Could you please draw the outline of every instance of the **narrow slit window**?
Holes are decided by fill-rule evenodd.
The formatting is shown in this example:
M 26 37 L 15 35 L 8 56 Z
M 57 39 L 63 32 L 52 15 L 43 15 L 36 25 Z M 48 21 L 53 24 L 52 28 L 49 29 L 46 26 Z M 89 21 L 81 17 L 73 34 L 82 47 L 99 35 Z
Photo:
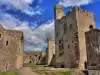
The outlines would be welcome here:
M 0 37 L 1 39 L 1 35 L 0 33 Z
M 8 46 L 8 41 L 6 41 L 6 46 Z

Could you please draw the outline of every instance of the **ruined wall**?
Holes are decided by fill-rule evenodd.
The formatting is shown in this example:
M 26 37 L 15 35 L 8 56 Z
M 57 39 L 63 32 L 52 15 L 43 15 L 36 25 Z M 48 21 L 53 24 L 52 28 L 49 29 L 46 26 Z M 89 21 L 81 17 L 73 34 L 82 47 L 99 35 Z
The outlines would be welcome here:
M 23 47 L 24 49 L 23 45 L 24 47 L 23 43 L 24 45 L 23 38 L 23 33 L 21 31 L 9 30 L 4 29 L 1 25 L 0 28 L 0 71 L 4 71 L 14 69 L 18 69 L 22 67 L 23 61 L 23 51 L 24 50 Z
M 60 66 L 69 67 L 69 68 L 72 67 L 74 68 L 75 67 L 82 69 L 84 69 L 84 62 L 87 61 L 86 51 L 85 38 L 85 34 L 83 34 L 87 31 L 89 31 L 91 26 L 94 28 L 95 28 L 95 22 L 93 13 L 88 12 L 85 10 L 83 10 L 77 7 L 75 7 L 68 11 L 66 15 L 65 16 L 61 15 L 60 14 L 59 12 L 60 10 L 62 15 L 62 12 L 63 14 L 64 10 L 62 10 L 62 6 L 59 6 L 59 10 L 58 10 L 58 6 L 57 9 L 54 10 L 57 11 L 53 13 L 57 14 L 54 16 L 59 18 L 55 18 L 55 43 L 56 55 L 55 53 L 56 57 L 56 64 Z
M 63 6 L 57 6 L 57 4 L 54 9 L 54 13 L 56 18 L 55 18 L 55 57 L 56 57 L 56 67 L 60 67 L 61 66 L 61 64 L 64 64 L 64 60 L 63 60 L 64 55 L 63 54 L 64 53 L 64 50 L 62 51 L 59 49 L 59 46 L 60 46 L 61 49 L 61 44 L 63 43 L 61 42 L 61 44 L 59 45 L 59 41 L 62 38 L 63 34 L 61 34 L 62 29 L 61 29 L 63 27 L 61 26 L 61 20 L 60 19 L 64 16 L 64 7 Z M 61 16 L 60 14 L 62 14 Z M 63 10 L 62 10 L 63 9 Z M 62 40 L 61 41 L 62 41 Z
M 24 63 L 28 63 L 39 64 L 46 64 L 46 51 L 28 51 L 30 52 L 25 52 L 24 55 Z
M 64 57 L 66 57 L 66 60 L 64 60 L 64 66 L 67 67 L 72 68 L 76 67 L 76 63 L 78 59 L 76 58 L 76 54 L 75 50 L 76 52 L 75 45 L 76 47 L 76 42 L 78 42 L 77 29 L 76 15 L 76 11 L 74 9 L 73 7 L 73 9 L 68 11 L 66 15 L 65 24 L 63 25 L 66 25 L 63 30 L 66 30 L 66 33 L 64 33 Z
M 47 52 L 47 63 L 48 65 L 55 64 L 54 61 L 55 63 L 54 57 L 55 59 L 54 54 L 55 56 L 55 51 L 54 40 L 49 40 L 48 38 L 47 42 L 48 40 L 48 46 L 46 54 Z
M 76 13 L 74 9 L 69 11 L 68 12 L 65 17 L 64 15 L 60 20 L 55 20 L 55 40 L 56 52 L 55 56 L 56 54 L 56 63 L 58 67 L 67 67 L 71 68 L 72 67 L 76 67 L 76 61 L 75 46 L 75 42 L 79 40 L 76 38 L 78 36 L 76 34 L 78 30 L 77 27 L 76 17 Z
M 98 70 L 100 69 L 100 30 L 96 29 L 92 29 L 94 30 L 91 30 L 85 33 L 86 39 L 86 44 L 87 58 L 87 69 Z
M 95 25 L 94 14 L 85 10 L 83 10 L 79 8 L 75 8 L 76 10 L 76 16 L 78 29 L 79 43 L 80 56 L 79 67 L 80 69 L 84 69 L 84 64 L 86 60 L 87 62 L 86 48 L 85 37 L 85 33 L 84 35 L 85 32 L 90 30 L 90 26 L 93 26 L 91 27 L 95 28 Z
M 100 70 L 88 70 L 88 75 L 100 75 Z

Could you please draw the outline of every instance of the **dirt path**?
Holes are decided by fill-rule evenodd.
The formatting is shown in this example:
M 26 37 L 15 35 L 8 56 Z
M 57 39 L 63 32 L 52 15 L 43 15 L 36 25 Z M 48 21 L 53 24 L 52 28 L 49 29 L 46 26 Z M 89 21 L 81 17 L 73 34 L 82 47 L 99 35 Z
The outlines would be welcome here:
M 35 73 L 35 71 L 34 73 L 30 67 L 24 67 L 18 71 L 21 73 L 19 74 L 24 75 L 40 75 Z

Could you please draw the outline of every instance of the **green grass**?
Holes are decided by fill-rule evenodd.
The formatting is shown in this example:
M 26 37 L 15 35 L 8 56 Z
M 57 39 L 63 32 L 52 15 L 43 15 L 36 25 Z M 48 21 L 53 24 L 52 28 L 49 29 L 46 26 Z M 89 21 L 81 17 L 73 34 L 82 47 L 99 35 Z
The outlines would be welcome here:
M 10 71 L 6 72 L 2 72 L 0 75 L 20 75 L 18 72 L 14 71 Z
M 72 75 L 71 71 L 67 71 L 65 72 L 57 72 L 56 75 Z

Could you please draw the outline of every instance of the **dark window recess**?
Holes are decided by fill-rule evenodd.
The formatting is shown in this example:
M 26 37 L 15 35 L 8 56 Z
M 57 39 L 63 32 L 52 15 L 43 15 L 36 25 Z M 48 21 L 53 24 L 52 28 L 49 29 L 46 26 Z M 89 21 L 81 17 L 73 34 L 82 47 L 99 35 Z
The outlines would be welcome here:
M 70 45 L 68 45 L 68 50 L 70 47 Z
M 0 37 L 1 39 L 1 35 L 0 33 Z
M 32 63 L 30 60 L 29 63 Z
M 38 56 L 36 55 L 35 55 L 36 57 Z
M 59 40 L 59 50 L 60 50 L 64 49 L 63 38 Z
M 23 37 L 21 37 L 21 40 L 23 40 Z
M 58 54 L 60 55 L 58 56 L 61 56 L 65 53 L 63 52 Z
M 70 29 L 72 29 L 72 24 L 70 24 Z
M 6 41 L 6 47 L 8 45 L 8 41 Z
M 64 35 L 65 34 L 67 33 L 67 29 L 66 22 L 63 27 L 64 31 Z
M 89 28 L 91 31 L 93 29 L 93 25 L 90 25 Z
M 61 44 L 61 40 L 59 40 L 59 44 Z
M 62 43 L 62 49 L 64 49 L 64 45 Z
M 61 65 L 61 68 L 64 68 L 64 65 Z

